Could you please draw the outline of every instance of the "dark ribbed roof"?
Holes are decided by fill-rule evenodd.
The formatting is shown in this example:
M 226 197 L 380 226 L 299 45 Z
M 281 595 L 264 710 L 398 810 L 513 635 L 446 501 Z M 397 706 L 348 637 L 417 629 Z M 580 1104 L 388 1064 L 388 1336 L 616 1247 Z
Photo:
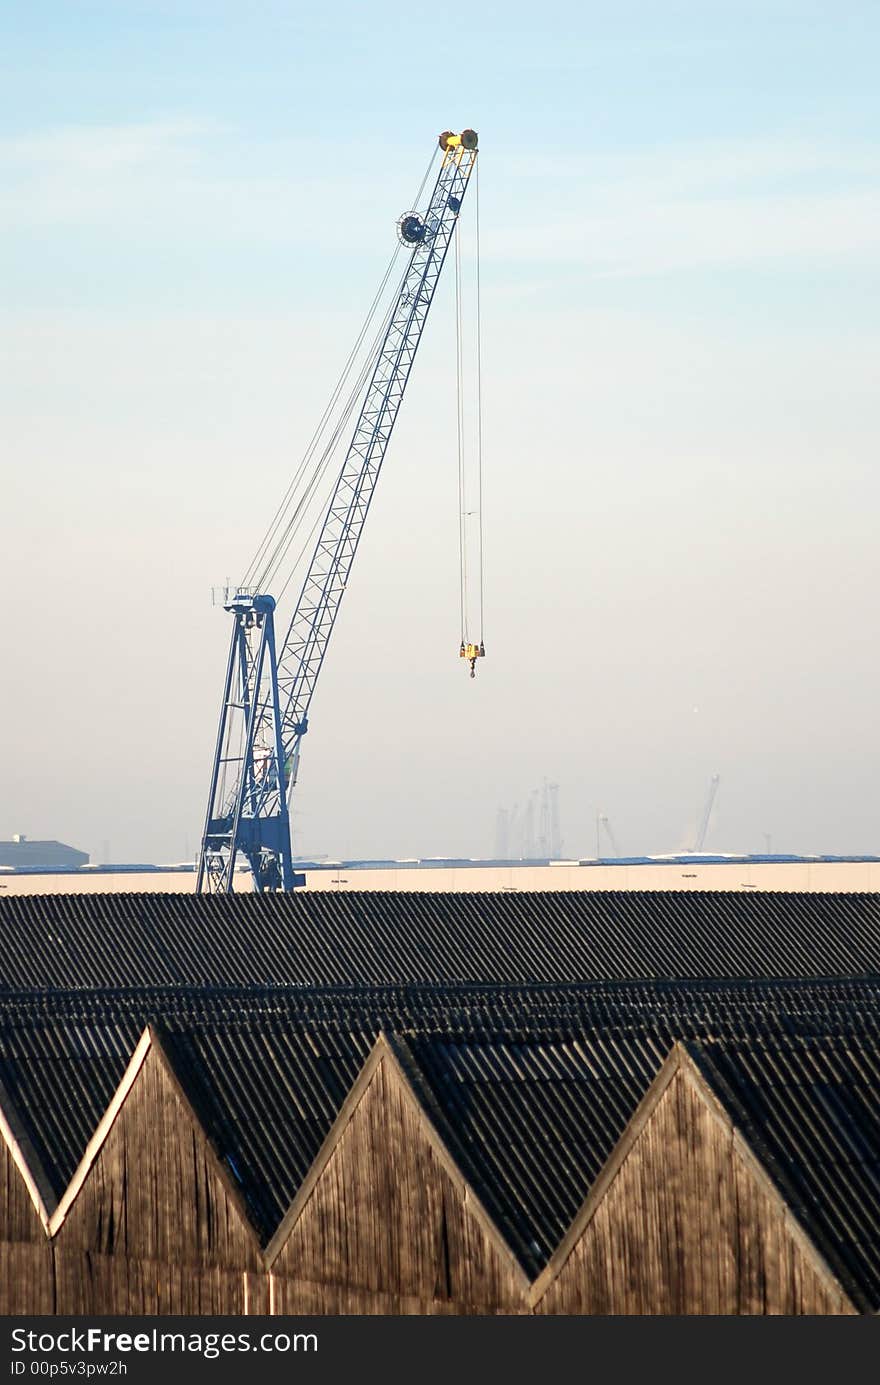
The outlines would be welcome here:
M 880 1033 L 880 987 L 871 983 L 818 982 L 777 984 L 693 983 L 527 988 L 291 989 L 68 992 L 0 996 L 0 1079 L 20 1109 L 58 1195 L 67 1184 L 123 1072 L 138 1037 L 147 1023 L 157 1023 L 172 1036 L 179 1062 L 189 1069 L 194 1088 L 210 1091 L 215 1071 L 222 1095 L 204 1102 L 229 1116 L 215 1115 L 218 1146 L 236 1146 L 227 1126 L 249 1130 L 255 1181 L 268 1190 L 257 1221 L 267 1225 L 285 1204 L 325 1135 L 354 1071 L 380 1031 L 469 1036 L 488 1034 L 513 1042 L 605 1029 L 659 1035 L 663 1041 L 724 1033 Z M 304 1129 L 286 1128 L 286 1159 L 272 1162 L 273 1125 L 291 1102 L 297 1111 L 308 1098 L 291 1097 L 304 1083 L 306 1092 L 326 1093 L 303 1116 Z M 246 1075 L 259 1065 L 284 1072 L 285 1091 L 272 1101 L 264 1084 Z M 264 1127 L 266 1154 L 257 1153 L 256 1138 Z
M 679 995 L 677 1015 L 648 1017 L 637 1009 L 626 1024 L 601 1022 L 560 1025 L 549 1016 L 505 1025 L 506 1008 L 485 1003 L 479 1014 L 484 1026 L 457 1025 L 435 1009 L 435 1032 L 400 1027 L 395 1034 L 413 1074 L 455 1133 L 463 1170 L 528 1271 L 535 1272 L 559 1242 L 675 1039 L 737 1028 L 718 1011 L 712 1027 L 713 996 L 701 992 L 688 1012 Z M 350 997 L 344 1016 L 315 1023 L 314 1018 L 229 1015 L 213 1021 L 177 1020 L 162 1029 L 163 1045 L 215 1149 L 240 1183 L 254 1226 L 267 1241 L 298 1190 L 380 1030 L 389 1028 L 368 1008 L 356 1014 Z M 46 1019 L 23 1027 L 0 1027 L 0 1079 L 11 1097 L 58 1197 L 63 1192 L 125 1069 L 142 1025 L 130 1017 L 104 1026 Z M 753 1027 L 778 1034 L 788 1017 L 771 1006 L 753 1011 Z M 859 1011 L 848 1010 L 845 989 L 835 1021 L 839 1030 L 859 1033 Z M 822 988 L 823 1008 L 813 1012 L 813 1024 L 822 1033 L 828 1022 L 828 988 Z M 806 1029 L 811 1021 L 803 1012 L 797 1022 Z
M 631 1033 L 601 1029 L 535 1034 L 458 1033 L 428 1036 L 412 1031 L 390 1036 L 416 1088 L 453 1131 L 462 1170 L 529 1272 L 537 1271 L 557 1244 L 669 1049 L 671 1031 L 661 1026 Z M 381 1030 L 376 1026 L 231 1023 L 162 1031 L 162 1044 L 215 1150 L 241 1186 L 253 1223 L 266 1242 L 290 1205 Z M 138 1037 L 137 1027 L 127 1023 L 102 1028 L 57 1024 L 0 1033 L 0 1077 L 60 1199 L 123 1074 Z
M 529 1274 L 535 1276 L 559 1243 L 670 1048 L 668 1037 L 658 1031 L 622 1033 L 596 1030 L 540 1039 L 407 1037 L 396 1046 L 417 1086 L 423 1082 L 456 1140 L 453 1149 L 467 1178 Z
M 628 1025 L 666 1020 L 683 1033 L 764 1032 L 768 1026 L 787 1032 L 871 1032 L 880 1029 L 880 981 L 820 980 L 744 981 L 612 982 L 549 986 L 489 985 L 378 987 L 202 987 L 0 991 L 0 1030 L 58 1023 L 88 1027 L 123 1024 L 127 1033 L 153 1021 L 179 1028 L 206 1023 L 231 1025 L 281 1021 L 390 1029 L 539 1031 L 543 1028 L 588 1024 Z
M 853 1036 L 846 1038 L 803 1036 L 784 1038 L 687 1042 L 686 1049 L 748 1141 L 799 1221 L 858 1306 L 876 1312 L 880 1307 L 880 1044 L 875 1037 Z
M 373 1030 L 263 1026 L 256 1027 L 214 1027 L 163 1035 L 163 1044 L 215 1150 L 239 1182 L 254 1225 L 265 1242 L 270 1238 L 293 1200 L 370 1051 L 377 1035 Z
M 561 1238 L 669 1049 L 669 1036 L 658 1032 L 623 1034 L 584 1031 L 576 1034 L 518 1037 L 464 1034 L 428 1037 L 413 1032 L 387 1035 L 428 1112 L 439 1111 L 441 1136 L 451 1136 L 451 1152 L 529 1274 L 541 1267 Z M 215 1147 L 239 1178 L 255 1224 L 267 1241 L 291 1203 L 372 1047 L 373 1037 L 366 1032 L 264 1028 L 257 1032 L 225 1029 L 167 1036 L 162 1040 Z
M 840 1055 L 880 1046 L 880 904 L 870 895 L 572 892 L 542 894 L 331 894 L 213 897 L 143 894 L 0 898 L 0 1078 L 59 1197 L 113 1095 L 145 1023 L 158 1023 L 166 1052 L 220 1157 L 239 1182 L 255 1226 L 267 1241 L 291 1202 L 380 1031 L 387 1032 L 428 1107 L 452 1135 L 465 1174 L 529 1272 L 537 1270 L 559 1242 L 673 1042 L 685 1038 L 705 1071 L 780 1168 L 813 1161 L 818 1179 L 828 1151 L 816 1143 L 784 1146 L 767 1109 L 760 1114 L 760 1080 L 747 1084 L 751 1052 L 800 1052 L 797 1036 Z M 858 1178 L 848 1173 L 839 1196 L 857 1228 L 862 1208 L 872 1220 L 862 1238 L 865 1257 L 877 1253 L 866 1152 Z M 841 1113 L 841 1129 L 859 1117 L 866 1150 L 880 1150 L 880 1137 L 852 1106 Z M 823 1205 L 812 1184 L 787 1172 L 789 1196 Z M 843 1235 L 829 1211 L 816 1236 Z M 860 1261 L 846 1272 L 868 1283 Z
M 295 894 L 216 896 L 137 894 L 31 896 L 0 898 L 0 979 L 10 988 L 361 985 L 551 984 L 608 980 L 880 976 L 880 900 L 871 895 L 694 892 L 404 893 L 305 892 Z
M 39 1158 L 56 1199 L 60 1199 L 124 1073 L 143 1027 L 130 1020 L 119 1023 L 86 1026 L 66 1023 L 37 1023 L 21 1028 L 4 1027 L 0 1032 L 0 1080 Z

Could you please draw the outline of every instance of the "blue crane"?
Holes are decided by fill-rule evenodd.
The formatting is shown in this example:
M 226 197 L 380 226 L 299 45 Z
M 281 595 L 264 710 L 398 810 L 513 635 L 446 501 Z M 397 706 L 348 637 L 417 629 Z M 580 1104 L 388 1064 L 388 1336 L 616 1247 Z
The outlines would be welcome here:
M 307 730 L 310 705 L 425 323 L 477 157 L 477 134 L 467 130 L 440 134 L 441 164 L 426 213 L 408 212 L 398 222 L 399 239 L 411 256 L 381 339 L 351 439 L 332 494 L 287 632 L 279 644 L 275 634 L 275 599 L 258 586 L 242 586 L 225 595 L 224 606 L 234 619 L 196 885 L 199 893 L 232 893 L 237 854 L 248 859 L 255 891 L 290 890 L 299 882 L 293 871 L 289 802 L 297 775 L 301 741 Z

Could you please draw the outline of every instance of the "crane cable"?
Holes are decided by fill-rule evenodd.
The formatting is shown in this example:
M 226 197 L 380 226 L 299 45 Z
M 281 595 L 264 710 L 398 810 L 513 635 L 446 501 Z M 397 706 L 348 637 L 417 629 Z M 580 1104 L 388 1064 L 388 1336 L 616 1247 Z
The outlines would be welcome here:
M 460 223 L 456 221 L 454 236 L 455 246 L 455 327 L 456 349 L 456 420 L 457 442 L 460 587 L 461 643 L 464 648 L 469 645 L 466 512 L 466 489 L 464 431 L 464 410 L 462 328 L 461 277 Z
M 475 408 L 476 412 L 475 473 L 471 480 L 476 490 L 477 540 L 477 566 L 478 570 L 476 642 L 472 644 L 470 637 L 470 592 L 468 526 L 468 473 L 465 440 L 464 357 L 460 223 L 456 222 L 454 235 L 455 247 L 456 424 L 457 438 L 460 586 L 461 653 L 469 658 L 473 678 L 475 658 L 483 655 L 484 591 L 482 444 L 482 349 L 480 283 L 479 186 L 479 162 L 475 169 L 475 195 L 476 209 L 475 224 L 476 353 Z
M 359 333 L 303 457 L 242 580 L 242 588 L 253 586 L 263 593 L 275 577 L 305 519 L 305 513 L 326 471 L 341 434 L 349 420 L 368 379 L 408 269 L 407 263 L 387 311 L 356 375 L 354 384 L 308 478 L 304 481 L 355 365 L 403 246 L 398 244 L 386 269 Z M 435 149 L 424 173 L 413 204 L 418 206 L 438 153 Z M 306 540 L 306 546 L 317 525 L 316 520 Z M 285 590 L 293 574 L 284 583 Z M 295 562 L 300 562 L 302 551 Z
M 279 541 L 263 576 L 265 586 L 276 576 L 283 561 L 302 527 L 307 509 L 329 465 L 341 436 L 346 430 L 374 366 L 375 357 L 389 325 L 393 311 L 393 302 L 376 333 L 371 349 L 366 353 L 362 366 L 318 463 Z M 276 598 L 280 600 L 296 572 L 305 551 L 332 503 L 332 495 L 319 511 L 297 555 L 288 566 L 288 575 Z M 344 456 L 336 476 L 336 480 L 346 465 Z
M 475 249 L 476 271 L 476 342 L 477 348 L 476 371 L 477 449 L 478 530 L 479 548 L 479 640 L 481 651 L 483 648 L 484 595 L 483 522 L 482 421 L 482 344 L 481 321 L 479 176 L 479 160 L 475 172 Z
M 395 313 L 410 266 L 407 260 L 395 294 L 390 297 L 384 316 L 380 322 L 372 344 L 364 356 L 360 372 L 324 451 L 318 471 L 310 484 L 311 491 L 307 499 L 313 495 L 318 482 L 325 471 L 341 435 L 351 418 L 374 368 L 379 351 Z M 343 457 L 330 494 L 318 511 L 293 560 L 288 563 L 288 575 L 278 593 L 278 602 L 282 598 L 295 575 L 316 534 L 328 515 L 338 481 L 345 467 L 347 458 Z M 436 156 L 436 151 L 425 172 L 414 204 L 419 202 Z M 297 533 L 302 527 L 302 520 L 296 526 L 285 544 L 282 556 L 288 552 Z M 383 282 L 387 282 L 392 265 L 401 247 L 398 246 Z M 374 300 L 372 314 L 381 296 L 381 287 Z M 305 508 L 305 499 L 296 512 Z M 272 572 L 276 572 L 280 561 L 276 563 Z M 369 322 L 369 318 L 362 331 L 362 336 Z
M 318 481 L 325 471 L 340 436 L 349 421 L 368 379 L 374 368 L 379 348 L 386 335 L 396 308 L 398 293 L 392 299 L 376 333 L 374 341 L 366 355 L 358 378 L 324 452 L 319 470 L 311 484 L 313 493 Z M 336 485 L 346 465 L 347 458 L 343 457 L 329 496 L 318 510 L 310 528 L 292 562 L 288 563 L 288 575 L 278 593 L 278 602 L 282 598 L 295 575 L 319 528 L 325 521 L 333 501 Z M 292 545 L 295 532 L 289 538 L 284 549 L 286 554 Z M 403 279 L 408 274 L 408 265 L 404 270 Z
M 307 468 L 315 453 L 350 375 L 356 358 L 371 324 L 379 301 L 389 280 L 400 250 L 399 245 L 393 254 L 355 342 L 312 437 L 263 539 L 243 578 L 243 585 L 251 583 L 263 592 L 284 553 L 286 541 L 295 531 L 297 521 L 324 469 L 322 465 L 336 440 L 336 435 L 351 408 L 351 395 L 347 400 L 340 419 L 321 455 L 320 461 L 312 473 L 291 513 L 292 498 L 299 493 Z M 362 369 L 352 392 L 359 388 Z

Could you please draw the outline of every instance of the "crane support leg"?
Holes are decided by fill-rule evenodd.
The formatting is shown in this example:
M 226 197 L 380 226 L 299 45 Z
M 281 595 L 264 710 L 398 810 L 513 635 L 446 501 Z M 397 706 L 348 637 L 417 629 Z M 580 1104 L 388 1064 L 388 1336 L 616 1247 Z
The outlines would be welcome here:
M 256 890 L 292 890 L 297 882 L 293 869 L 278 686 L 274 625 L 274 602 L 271 597 L 239 593 L 226 605 L 234 619 L 225 687 L 196 887 L 197 892 L 232 893 L 237 854 L 241 852 L 249 863 Z M 234 787 L 227 793 L 227 776 Z

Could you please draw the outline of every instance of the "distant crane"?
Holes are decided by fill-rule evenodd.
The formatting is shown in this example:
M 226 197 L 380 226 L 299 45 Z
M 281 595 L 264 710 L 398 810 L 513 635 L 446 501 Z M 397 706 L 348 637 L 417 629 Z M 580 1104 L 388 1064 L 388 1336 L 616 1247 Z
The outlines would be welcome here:
M 720 779 L 720 775 L 716 773 L 712 775 L 700 827 L 693 846 L 689 849 L 694 852 L 702 851 Z
M 305 495 L 315 495 L 339 434 L 361 400 L 351 439 L 322 521 L 288 630 L 276 646 L 274 619 L 276 602 L 267 589 L 279 578 L 302 517 L 303 499 L 292 512 L 285 508 L 315 454 L 310 449 L 244 579 L 244 584 L 223 595 L 233 626 L 196 885 L 197 892 L 231 893 L 238 854 L 248 859 L 255 891 L 290 890 L 295 887 L 290 830 L 290 797 L 296 783 L 302 737 L 307 733 L 310 705 L 441 270 L 454 235 L 468 183 L 477 162 L 477 133 L 468 130 L 440 134 L 441 166 L 425 212 L 406 212 L 398 221 L 399 244 L 408 257 L 394 304 L 382 323 L 375 346 L 346 403 L 340 421 L 309 480 Z M 366 735 L 375 727 L 375 718 L 362 705 L 356 709 Z M 318 438 L 347 380 L 344 373 L 317 433 Z M 480 645 L 462 653 L 473 662 L 484 653 Z M 349 244 L 357 234 L 357 219 L 348 218 Z M 363 340 L 362 333 L 346 372 Z
M 533 789 L 529 794 L 523 809 L 517 804 L 510 810 L 499 808 L 497 812 L 495 841 L 497 858 L 542 859 L 559 859 L 562 853 L 563 843 L 559 802 L 559 785 L 544 780 L 541 790 Z
M 559 858 L 562 854 L 563 845 L 559 805 L 559 786 L 556 782 L 546 786 L 546 790 L 549 801 L 549 842 L 551 858 Z
M 601 833 L 603 826 L 615 857 L 620 857 L 621 853 L 613 832 L 607 815 L 601 812 L 597 814 L 596 824 L 597 858 L 600 858 L 602 854 L 601 847 Z
M 558 859 L 561 854 L 562 846 L 559 807 L 559 784 L 549 783 L 545 778 L 540 799 L 540 832 L 535 855 L 539 858 Z
M 526 859 L 535 859 L 537 854 L 535 835 L 535 824 L 538 790 L 531 790 L 526 805 L 524 815 L 522 857 Z

